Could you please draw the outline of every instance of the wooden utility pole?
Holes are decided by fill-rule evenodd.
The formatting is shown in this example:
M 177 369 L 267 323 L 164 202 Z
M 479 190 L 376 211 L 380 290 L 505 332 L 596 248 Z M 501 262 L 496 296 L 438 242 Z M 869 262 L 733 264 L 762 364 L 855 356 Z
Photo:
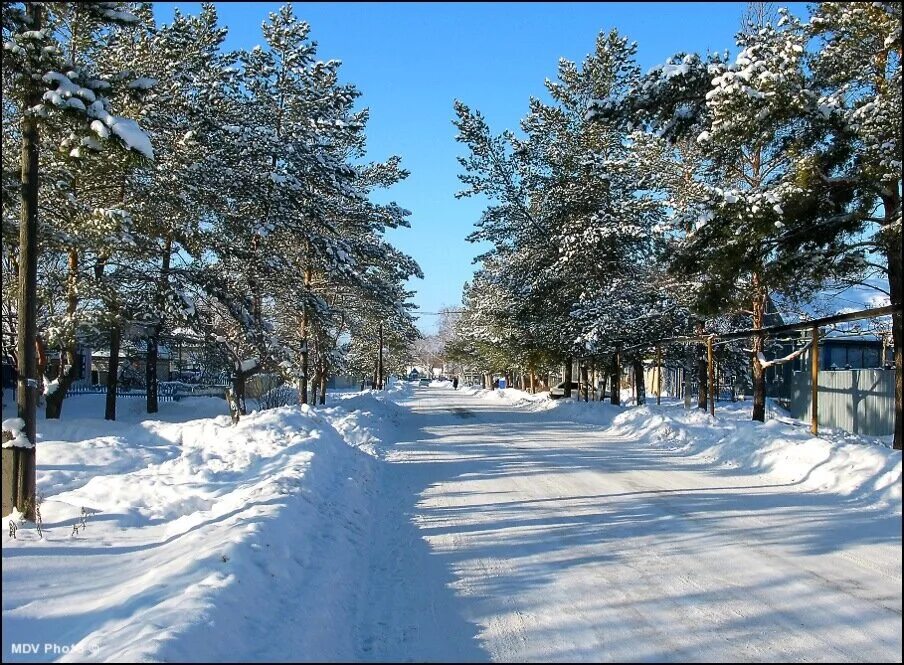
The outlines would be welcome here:
M 610 388 L 610 403 L 613 405 L 620 405 L 620 381 L 621 377 L 620 354 L 620 350 L 617 346 L 613 355 L 612 372 L 612 384 Z
M 662 363 L 661 346 L 657 344 L 656 349 L 657 382 L 657 405 L 661 405 L 662 377 Z
M 383 371 L 384 373 L 383 362 L 383 325 L 381 321 L 379 325 L 379 344 L 378 367 L 378 389 L 383 390 L 384 386 Z
M 818 383 L 819 361 L 818 347 L 819 339 L 819 329 L 815 325 L 811 330 L 811 348 L 810 352 L 811 360 L 811 425 L 810 430 L 815 436 L 818 432 Z
M 713 337 L 711 334 L 707 339 L 707 353 L 708 375 L 709 401 L 709 406 L 710 414 L 714 416 L 714 370 L 713 347 Z
M 39 180 L 38 163 L 39 138 L 37 117 L 29 112 L 22 115 L 21 164 L 19 274 L 19 296 L 17 310 L 17 415 L 24 423 L 23 431 L 31 447 L 14 447 L 12 451 L 12 482 L 7 485 L 12 497 L 3 497 L 5 505 L 8 500 L 30 520 L 35 520 L 36 467 L 35 458 L 37 397 L 36 328 L 37 270 L 37 229 Z M 25 3 L 25 10 L 33 30 L 37 31 L 42 29 L 42 6 L 38 3 Z M 40 91 L 33 80 L 27 79 L 28 90 L 26 100 L 26 109 L 41 104 Z

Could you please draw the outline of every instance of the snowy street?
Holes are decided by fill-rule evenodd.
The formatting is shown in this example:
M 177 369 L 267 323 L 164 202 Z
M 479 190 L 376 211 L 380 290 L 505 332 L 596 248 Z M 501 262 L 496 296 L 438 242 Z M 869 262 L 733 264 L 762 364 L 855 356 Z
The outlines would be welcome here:
M 251 414 L 234 429 L 218 399 L 201 398 L 168 405 L 160 420 L 145 420 L 137 407 L 121 424 L 85 417 L 100 409 L 100 400 L 80 396 L 72 422 L 47 423 L 39 452 L 39 483 L 45 489 L 43 538 L 28 524 L 3 542 L 3 660 L 76 660 L 637 661 L 897 661 L 901 652 L 901 454 L 873 444 L 811 438 L 793 423 L 718 419 L 674 406 L 625 407 L 558 401 L 517 391 L 458 390 L 436 382 L 427 388 L 400 384 L 386 393 L 336 394 L 327 409 L 288 407 Z M 23 652 L 22 644 L 40 644 L 38 652 Z
M 375 558 L 368 580 L 370 602 L 360 627 L 360 658 L 387 659 L 600 660 L 705 661 L 760 660 L 895 661 L 901 655 L 901 516 L 873 511 L 830 495 L 801 491 L 796 485 L 684 461 L 680 456 L 557 417 L 555 409 L 540 416 L 450 391 L 420 389 L 406 405 L 413 411 L 410 423 L 391 450 L 383 480 L 385 519 L 373 524 Z M 401 516 L 412 520 L 431 547 L 429 557 Z

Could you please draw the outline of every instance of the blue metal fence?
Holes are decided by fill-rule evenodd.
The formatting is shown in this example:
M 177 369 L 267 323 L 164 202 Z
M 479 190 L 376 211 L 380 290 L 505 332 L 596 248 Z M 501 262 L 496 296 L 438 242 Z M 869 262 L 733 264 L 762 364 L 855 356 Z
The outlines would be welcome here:
M 178 401 L 184 396 L 177 386 L 172 385 L 160 384 L 157 390 L 157 397 L 159 402 L 165 402 Z M 66 395 L 91 394 L 107 394 L 107 387 L 103 385 L 77 384 L 70 385 Z M 142 398 L 146 397 L 146 390 L 133 390 L 121 388 L 117 388 L 116 393 L 117 398 L 122 397 L 135 397 Z

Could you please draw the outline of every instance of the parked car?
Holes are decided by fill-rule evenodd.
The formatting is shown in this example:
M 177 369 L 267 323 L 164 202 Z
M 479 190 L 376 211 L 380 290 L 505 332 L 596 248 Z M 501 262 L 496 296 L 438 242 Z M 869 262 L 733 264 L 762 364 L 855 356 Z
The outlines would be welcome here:
M 426 378 L 421 378 L 419 381 L 419 385 L 422 386 L 429 386 L 431 382 L 430 379 L 425 377 Z
M 566 381 L 562 381 L 549 390 L 551 400 L 552 399 L 558 399 L 564 397 Z M 576 396 L 579 390 L 580 386 L 579 382 L 573 381 L 572 380 L 571 385 L 572 396 Z

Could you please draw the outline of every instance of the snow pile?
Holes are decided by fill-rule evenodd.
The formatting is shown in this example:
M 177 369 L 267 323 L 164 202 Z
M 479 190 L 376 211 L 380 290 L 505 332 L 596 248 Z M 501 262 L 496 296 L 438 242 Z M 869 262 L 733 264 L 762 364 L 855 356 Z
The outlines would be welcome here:
M 902 508 L 902 456 L 878 439 L 850 434 L 835 430 L 822 430 L 819 437 L 811 435 L 806 424 L 775 412 L 765 424 L 751 421 L 751 402 L 718 403 L 716 418 L 698 409 L 686 410 L 674 400 L 659 406 L 649 403 L 639 407 L 613 406 L 606 402 L 583 402 L 573 399 L 550 400 L 545 392 L 535 395 L 515 390 L 485 390 L 466 388 L 469 394 L 538 412 L 538 417 L 606 427 L 604 434 L 631 437 L 694 459 L 700 463 L 715 464 L 745 474 L 766 473 L 784 483 L 800 484 L 804 489 L 828 492 L 881 505 L 900 513 Z
M 506 403 L 515 406 L 537 408 L 543 409 L 551 407 L 552 401 L 549 397 L 548 391 L 541 392 L 534 394 L 514 388 L 496 389 L 484 389 L 470 386 L 459 389 L 464 393 L 485 399 Z
M 320 411 L 349 444 L 374 457 L 384 458 L 385 451 L 381 445 L 382 442 L 392 438 L 393 432 L 397 430 L 406 411 L 394 401 L 409 394 L 412 388 L 405 382 L 397 382 L 385 391 L 371 390 L 349 394 L 335 393 L 329 403 L 336 405 Z
M 750 420 L 749 408 L 736 409 L 713 417 L 698 409 L 685 410 L 678 406 L 646 405 L 624 411 L 613 418 L 611 432 L 644 439 L 652 445 L 695 457 L 701 461 L 721 465 L 745 473 L 765 473 L 782 482 L 802 485 L 803 489 L 829 492 L 883 505 L 897 512 L 901 511 L 902 457 L 900 451 L 891 450 L 876 440 L 827 432 L 820 436 L 810 434 L 806 424 L 778 417 L 761 424 Z
M 39 643 L 38 660 L 170 661 L 191 660 L 290 660 L 300 654 L 352 658 L 350 628 L 330 618 L 347 610 L 356 592 L 351 571 L 364 564 L 366 547 L 361 536 L 372 503 L 370 485 L 374 472 L 372 452 L 380 443 L 365 421 L 389 428 L 395 406 L 393 401 L 365 394 L 324 410 L 293 406 L 252 413 L 233 427 L 222 400 L 202 397 L 164 405 L 159 420 L 142 420 L 125 409 L 120 423 L 79 416 L 98 405 L 86 395 L 67 400 L 68 420 L 39 422 L 38 485 L 45 498 L 40 505 L 43 538 L 31 524 L 21 523 L 14 539 L 7 536 L 10 518 L 3 522 L 3 661 L 24 658 L 14 644 Z M 224 414 L 206 418 L 191 418 L 193 411 Z M 295 616 L 294 622 L 274 621 L 275 616 Z
M 2 448 L 10 448 L 14 447 L 27 448 L 34 447 L 24 431 L 25 427 L 25 421 L 18 417 L 14 417 L 3 420 L 2 425 L 2 431 L 11 435 L 8 441 L 6 435 L 2 444 Z

